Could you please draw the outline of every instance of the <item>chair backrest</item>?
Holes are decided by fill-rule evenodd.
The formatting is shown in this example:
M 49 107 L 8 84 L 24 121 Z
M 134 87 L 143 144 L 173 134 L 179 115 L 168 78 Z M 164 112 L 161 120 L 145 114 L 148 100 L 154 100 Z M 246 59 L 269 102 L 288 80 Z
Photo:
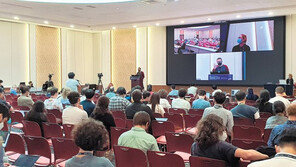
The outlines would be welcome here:
M 192 115 L 188 114 L 190 115 L 185 115 L 183 116 L 185 124 L 185 128 L 189 128 L 194 127 L 198 124 L 196 123 L 203 117 L 200 115 Z
M 234 125 L 243 126 L 241 125 L 248 126 L 254 126 L 254 124 L 253 120 L 252 120 L 248 118 L 234 118 Z
M 10 113 L 11 119 L 11 123 L 18 122 L 16 123 L 21 123 L 22 122 L 24 118 L 22 113 L 18 111 L 14 111 Z
M 47 110 L 49 114 L 50 113 L 54 115 L 56 115 L 54 116 L 58 119 L 62 119 L 62 112 L 60 110 L 56 109 L 51 109 L 53 110 Z
M 56 165 L 56 160 L 62 159 L 60 160 L 66 160 L 71 158 L 75 155 L 78 154 L 79 150 L 79 149 L 76 145 L 73 140 L 69 139 L 61 138 L 51 138 L 52 142 L 54 154 L 55 159 L 54 161 Z
M 209 158 L 201 157 L 190 156 L 189 160 L 190 164 L 190 167 L 226 167 L 226 162 L 221 160 L 213 159 Z
M 264 129 L 263 140 L 266 144 L 267 143 L 269 139 L 272 129 Z
M 31 109 L 27 106 L 19 106 L 20 111 L 21 110 L 28 111 Z
M 232 140 L 232 143 L 233 145 L 243 149 L 255 149 L 261 146 L 267 146 L 267 144 L 263 141 L 259 141 L 245 140 L 236 139 Z
M 186 114 L 186 111 L 184 109 L 170 108 L 169 111 L 169 113 L 178 114 Z
M 124 111 L 111 111 L 114 118 L 115 120 L 115 118 L 119 118 L 125 120 L 126 119 L 126 115 L 125 115 Z
M 162 118 L 163 116 L 159 113 L 153 113 L 153 116 L 156 118 Z
M 126 119 L 126 127 L 127 129 L 131 129 L 133 126 L 133 120 L 131 119 Z
M 5 151 L 10 151 L 21 154 L 25 154 L 25 142 L 21 135 L 17 134 L 11 133 L 8 140 L 7 144 L 5 148 Z
M 127 131 L 129 130 L 125 128 L 123 128 L 111 127 L 111 131 L 110 129 L 111 135 L 111 146 L 117 145 L 118 141 L 118 139 L 122 133 L 126 132 Z
M 202 116 L 204 112 L 204 110 L 202 109 L 189 109 L 188 114 L 195 115 L 201 115 Z
M 61 126 L 57 124 L 49 123 L 42 123 L 44 133 L 44 137 L 46 138 L 50 138 L 54 137 L 63 138 L 63 132 Z
M 154 137 L 158 137 L 165 134 L 167 132 L 175 132 L 174 125 L 172 122 L 166 121 L 164 122 L 152 121 L 151 128 L 152 126 L 152 132 Z
M 234 126 L 233 129 L 233 139 L 239 139 L 252 140 L 256 140 L 260 141 L 262 140 L 262 136 L 261 131 L 260 129 L 256 127 L 240 126 Z
M 268 112 L 260 112 L 260 118 L 265 118 L 266 119 L 272 116 L 272 114 Z
M 255 126 L 259 128 L 263 133 L 266 125 L 266 121 L 268 120 L 264 119 L 260 118 L 261 119 L 256 119 L 255 122 Z
M 11 104 L 12 107 L 14 108 L 18 106 L 18 102 L 17 101 L 13 101 Z
M 26 121 L 24 120 L 22 121 L 23 125 L 23 130 L 25 135 L 30 136 L 39 136 L 40 138 L 41 134 L 41 130 L 39 124 L 35 123 L 37 122 L 30 121 Z
M 191 136 L 187 134 L 173 133 L 165 133 L 165 135 L 167 143 L 167 151 L 170 152 L 179 151 L 191 154 L 191 147 L 194 141 L 192 137 Z
M 65 133 L 65 138 L 70 139 L 72 139 L 72 137 L 71 133 L 74 127 L 74 125 L 68 124 L 63 124 L 62 127 L 63 125 L 64 135 Z
M 47 114 L 47 118 L 49 122 L 50 123 L 57 123 L 57 120 L 55 115 L 51 113 L 47 113 L 46 116 Z
M 125 128 L 126 128 L 126 120 L 124 119 L 119 118 L 115 118 L 114 121 L 115 121 L 116 127 Z
M 181 167 L 185 167 L 184 161 L 183 160 L 179 155 L 170 153 L 161 152 L 147 151 L 147 156 L 149 164 L 149 167 L 174 167 L 172 166 Z
M 50 146 L 48 142 L 45 138 L 41 137 L 26 136 L 24 137 L 27 145 L 28 155 L 37 155 L 45 157 L 49 159 L 49 165 L 50 165 L 52 161 L 51 160 L 51 153 Z
M 181 114 L 171 113 L 166 113 L 165 112 L 164 117 L 169 119 L 167 120 L 171 122 L 174 124 L 175 130 L 184 129 L 184 122 L 183 118 Z
M 141 150 L 133 148 L 124 147 L 120 146 L 114 146 L 114 150 L 116 167 L 147 167 L 148 163 L 147 164 L 147 159 L 145 153 Z

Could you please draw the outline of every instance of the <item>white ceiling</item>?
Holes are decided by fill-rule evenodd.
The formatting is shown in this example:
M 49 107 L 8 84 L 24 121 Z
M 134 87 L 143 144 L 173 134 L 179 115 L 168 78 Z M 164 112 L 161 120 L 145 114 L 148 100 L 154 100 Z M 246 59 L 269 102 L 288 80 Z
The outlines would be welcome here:
M 117 28 L 127 28 L 137 24 L 138 27 L 145 26 L 154 26 L 157 22 L 161 25 L 176 25 L 184 21 L 184 24 L 206 22 L 211 18 L 211 21 L 226 20 L 260 17 L 268 17 L 271 11 L 273 16 L 296 14 L 296 0 L 180 0 L 176 2 L 174 0 L 170 0 L 166 3 L 146 3 L 141 1 L 135 2 L 108 4 L 65 4 L 39 3 L 11 0 L 0 0 L 0 18 L 4 19 L 13 20 L 13 17 L 18 16 L 20 21 L 31 22 L 39 24 L 43 24 L 44 19 L 48 21 L 50 25 L 68 27 L 73 24 L 77 29 L 92 30 L 94 31 L 99 30 L 109 29 L 114 26 Z M 237 14 L 242 17 L 237 18 Z

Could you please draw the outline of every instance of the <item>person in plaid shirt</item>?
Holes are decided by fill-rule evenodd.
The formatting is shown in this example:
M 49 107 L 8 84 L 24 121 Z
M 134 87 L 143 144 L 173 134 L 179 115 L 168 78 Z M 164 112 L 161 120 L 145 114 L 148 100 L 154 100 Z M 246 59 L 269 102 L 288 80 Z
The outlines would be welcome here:
M 128 105 L 129 106 L 132 103 L 125 98 L 126 92 L 125 88 L 123 87 L 119 87 L 116 92 L 117 95 L 116 96 L 111 98 L 110 101 L 109 106 L 109 110 L 114 111 L 124 111 Z

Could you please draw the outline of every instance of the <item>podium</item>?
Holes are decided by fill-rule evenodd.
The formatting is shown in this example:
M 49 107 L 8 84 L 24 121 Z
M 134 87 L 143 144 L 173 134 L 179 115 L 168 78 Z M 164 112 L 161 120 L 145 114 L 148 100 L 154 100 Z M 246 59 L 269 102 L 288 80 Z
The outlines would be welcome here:
M 208 80 L 233 80 L 233 75 L 231 74 L 209 74 L 208 76 Z
M 131 88 L 136 87 L 134 86 L 140 85 L 140 75 L 131 75 L 130 79 L 131 81 Z
M 264 87 L 264 89 L 267 89 L 270 93 L 270 97 L 272 97 L 270 98 L 275 97 L 275 91 L 276 87 L 281 86 L 284 88 L 287 96 L 292 96 L 293 94 L 293 85 L 281 84 L 265 84 Z

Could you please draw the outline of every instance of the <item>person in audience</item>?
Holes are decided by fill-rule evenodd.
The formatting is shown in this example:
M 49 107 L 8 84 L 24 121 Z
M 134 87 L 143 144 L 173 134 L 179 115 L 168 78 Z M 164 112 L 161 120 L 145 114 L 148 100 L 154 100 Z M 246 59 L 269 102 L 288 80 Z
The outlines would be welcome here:
M 211 107 L 211 106 L 210 102 L 206 100 L 206 91 L 201 89 L 199 90 L 198 91 L 198 99 L 194 100 L 192 104 L 192 108 L 195 109 L 205 109 L 209 107 Z
M 138 90 L 142 92 L 142 89 L 140 85 L 136 85 L 138 86 L 134 86 L 132 89 L 131 88 L 130 95 L 133 91 Z
M 168 96 L 178 96 L 178 90 L 176 90 L 176 86 L 175 85 L 171 85 L 171 92 L 169 92 Z
M 191 107 L 189 102 L 186 100 L 185 99 L 186 93 L 187 95 L 187 90 L 183 88 L 178 91 L 179 95 L 179 98 L 173 99 L 172 104 L 172 108 L 175 108 L 184 109 L 188 111 Z
M 17 96 L 18 95 L 17 92 L 17 87 L 18 86 L 14 85 L 10 88 L 10 94 L 13 95 Z
M 144 111 L 148 113 L 150 116 L 152 121 L 153 120 L 155 119 L 152 113 L 152 110 L 146 105 L 141 102 L 142 96 L 142 92 L 140 90 L 136 90 L 134 91 L 133 91 L 132 95 L 133 103 L 128 106 L 125 110 L 125 112 L 127 119 L 133 119 L 134 115 L 138 112 L 140 111 Z
M 222 93 L 222 90 L 220 89 L 215 89 L 212 93 L 212 97 L 214 97 L 215 93 L 220 92 Z
M 164 108 L 168 109 L 172 107 L 171 106 L 167 99 L 168 93 L 166 90 L 162 89 L 158 91 L 158 92 L 160 96 L 160 105 Z
M 44 103 L 46 109 L 50 110 L 57 109 L 61 111 L 63 110 L 63 106 L 60 100 L 57 99 L 58 95 L 58 89 L 54 87 L 50 87 L 49 89 L 48 87 L 48 91 L 50 95 L 50 98 L 45 100 Z
M 249 100 L 256 101 L 259 97 L 255 94 L 254 93 L 252 88 L 248 88 L 247 93 L 246 99 Z
M 80 123 L 74 128 L 72 133 L 74 137 L 74 141 L 76 145 L 80 148 L 79 153 L 71 158 L 72 159 L 67 160 L 65 166 L 68 167 L 83 167 L 81 166 L 88 167 L 114 167 L 113 165 L 107 158 L 94 156 L 94 151 L 99 151 L 104 149 L 109 143 L 107 131 L 102 123 L 103 122 L 96 121 L 90 118 Z
M 153 92 L 152 89 L 152 85 L 150 84 L 148 84 L 147 86 L 147 90 L 152 96 Z
M 274 113 L 277 115 L 273 116 L 272 116 L 267 119 L 265 129 L 273 129 L 275 126 L 280 125 L 285 123 L 288 119 L 285 115 L 285 111 L 286 109 L 284 103 L 280 101 L 277 101 L 273 103 L 273 105 Z
M 62 104 L 68 106 L 66 105 L 70 105 L 70 104 L 68 97 L 69 93 L 70 95 L 71 89 L 66 87 L 67 88 L 63 88 L 62 90 L 61 97 L 59 98 Z
M 276 95 L 277 96 L 269 100 L 270 103 L 274 103 L 276 101 L 282 101 L 285 105 L 287 109 L 290 105 L 290 101 L 282 96 L 285 96 L 285 91 L 283 87 L 282 86 L 278 86 L 275 90 Z
M 84 87 L 83 89 L 82 87 L 80 100 L 81 102 L 85 100 L 86 100 L 86 98 L 85 93 L 87 89 L 88 91 L 89 87 Z
M 199 88 L 195 87 L 193 84 L 191 85 L 190 86 L 187 90 L 188 94 L 187 92 L 188 95 L 193 95 L 193 97 L 195 97 L 197 93 L 198 89 Z
M 69 101 L 71 105 L 67 107 L 67 108 L 63 110 L 62 117 L 63 124 L 67 124 L 76 125 L 80 123 L 82 121 L 88 118 L 88 116 L 87 112 L 83 110 L 83 108 L 80 104 L 80 96 L 78 92 L 74 91 L 72 91 L 68 96 Z
M 113 83 L 110 82 L 105 90 L 104 94 L 110 93 L 109 92 L 111 87 L 114 87 Z
M 288 79 L 286 81 L 287 85 L 294 85 L 293 75 L 291 74 L 289 74 Z
M 75 79 L 74 80 L 75 74 L 76 73 L 71 72 L 69 73 L 68 74 L 68 78 L 69 78 L 66 82 L 66 87 L 70 88 L 72 90 L 70 91 L 74 91 L 78 92 L 78 89 L 80 86 L 79 82 Z
M 246 94 L 242 91 L 238 91 L 235 95 L 235 97 L 237 101 L 238 105 L 232 109 L 231 110 L 232 114 L 234 118 L 248 118 L 253 120 L 254 122 L 255 120 L 260 118 L 259 110 L 256 108 L 245 104 L 246 100 Z
M 30 81 L 28 82 L 29 86 L 28 86 L 30 89 L 35 87 L 34 86 L 34 85 L 32 81 Z
M 110 87 L 109 91 L 106 95 L 106 98 L 107 96 L 110 100 L 113 96 L 114 98 L 116 95 L 114 91 L 115 91 L 114 88 L 115 87 Z
M 274 115 L 272 107 L 273 104 L 269 102 L 270 98 L 270 94 L 268 90 L 264 89 L 265 90 L 261 90 L 259 99 L 256 102 L 260 113 L 263 112 L 268 112 L 272 114 L 273 115 Z
M 119 87 L 116 92 L 117 95 L 116 96 L 111 98 L 110 100 L 109 109 L 112 111 L 124 111 L 127 107 L 128 106 L 132 103 L 125 98 L 126 92 L 125 88 L 123 87 Z
M 149 114 L 143 111 L 141 111 L 136 113 L 133 119 L 133 128 L 130 130 L 126 132 L 121 135 L 120 136 L 118 140 L 118 145 L 120 146 L 129 147 L 133 148 L 140 149 L 145 152 L 149 150 L 152 151 L 159 151 L 159 149 L 155 138 L 151 135 L 146 132 L 148 129 L 151 122 L 151 120 Z
M 26 86 L 21 86 L 20 89 L 22 95 L 17 99 L 18 106 L 26 106 L 30 108 L 32 108 L 32 107 L 34 103 L 34 102 L 31 98 L 29 94 L 29 88 Z
M 9 110 L 7 106 L 2 103 L 0 103 L 0 131 L 4 126 L 4 125 L 10 118 Z M 5 152 L 2 144 L 0 144 L 0 166 L 10 166 L 8 162 L 8 158 L 5 154 Z
M 94 92 L 92 89 L 87 89 L 85 92 L 86 100 L 85 100 L 81 102 L 80 101 L 80 105 L 82 105 L 85 112 L 86 111 L 89 117 L 91 114 L 94 110 L 96 106 L 92 100 L 92 97 L 93 99 L 95 93 Z
M 227 133 L 229 136 L 232 135 L 232 129 L 234 125 L 233 117 L 232 113 L 228 110 L 224 108 L 223 107 L 223 103 L 224 103 L 226 99 L 226 95 L 224 93 L 220 92 L 216 92 L 214 96 L 214 101 L 215 105 L 212 107 L 206 108 L 204 111 L 202 118 L 204 118 L 208 115 L 213 114 L 218 116 L 223 119 L 223 124 L 226 128 Z
M 47 115 L 46 116 L 46 111 L 44 103 L 42 101 L 39 101 L 35 102 L 32 108 L 26 115 L 24 119 L 28 121 L 32 121 L 38 123 L 40 127 L 42 136 L 44 136 L 44 133 L 42 123 L 44 122 L 48 122 Z
M 255 162 L 254 162 L 247 166 L 250 167 L 281 167 L 279 166 L 286 167 L 295 167 L 296 165 L 296 129 L 292 128 L 293 129 L 286 129 L 281 135 L 277 146 L 275 146 L 277 154 L 273 158 L 266 160 Z
M 14 111 L 13 107 L 9 104 L 6 102 L 6 99 L 4 93 L 5 93 L 3 88 L 0 88 L 0 103 L 4 104 L 10 111 Z
M 160 98 L 159 93 L 153 93 L 150 99 L 150 103 L 148 105 L 152 110 L 153 113 L 158 113 L 162 115 L 163 117 L 165 112 L 162 106 L 160 104 Z
M 227 166 L 231 166 L 235 167 L 239 165 L 238 164 L 241 157 L 244 160 L 257 160 L 266 159 L 269 157 L 254 150 L 247 150 L 236 147 L 229 143 L 225 141 L 227 138 L 227 134 L 225 130 L 226 128 L 223 123 L 223 119 L 216 115 L 210 114 L 198 122 L 197 127 L 197 134 L 195 138 L 195 142 L 192 144 L 191 151 L 192 156 L 204 157 L 208 158 L 222 160 L 227 162 Z
M 4 89 L 3 82 L 3 80 L 0 80 L 0 88 Z
M 141 102 L 147 105 L 149 103 L 151 94 L 150 93 L 149 91 L 144 91 L 143 94 L 143 100 L 142 98 Z
M 288 109 L 287 107 L 286 113 L 288 117 L 288 121 L 287 121 L 283 124 L 275 126 L 272 131 L 269 138 L 268 142 L 268 146 L 273 147 L 274 145 L 278 145 L 279 137 L 285 129 L 292 128 L 296 128 L 296 104 L 292 104 Z
M 98 100 L 97 104 L 92 114 L 91 115 L 92 118 L 98 121 L 104 122 L 103 123 L 105 127 L 109 133 L 110 136 L 111 132 L 110 134 L 110 128 L 116 126 L 115 123 L 114 119 L 111 112 L 110 112 L 108 108 L 109 104 L 109 98 L 108 98 L 105 96 L 101 96 Z

